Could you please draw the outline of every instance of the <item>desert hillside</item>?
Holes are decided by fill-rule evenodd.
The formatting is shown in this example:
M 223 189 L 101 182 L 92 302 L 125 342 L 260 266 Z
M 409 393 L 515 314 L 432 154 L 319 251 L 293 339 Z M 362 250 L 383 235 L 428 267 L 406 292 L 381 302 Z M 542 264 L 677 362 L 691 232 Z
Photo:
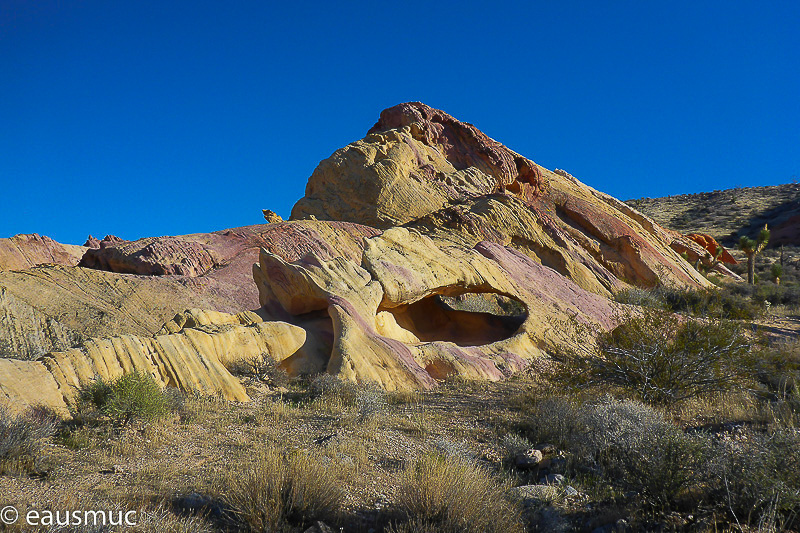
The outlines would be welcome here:
M 698 232 L 710 234 L 726 246 L 734 246 L 742 235 L 756 234 L 767 223 L 773 231 L 771 246 L 786 244 L 800 245 L 800 185 L 792 183 L 780 185 L 757 187 L 742 187 L 692 194 L 687 194 L 656 198 L 640 198 L 625 201 L 630 205 L 663 226 L 683 233 Z

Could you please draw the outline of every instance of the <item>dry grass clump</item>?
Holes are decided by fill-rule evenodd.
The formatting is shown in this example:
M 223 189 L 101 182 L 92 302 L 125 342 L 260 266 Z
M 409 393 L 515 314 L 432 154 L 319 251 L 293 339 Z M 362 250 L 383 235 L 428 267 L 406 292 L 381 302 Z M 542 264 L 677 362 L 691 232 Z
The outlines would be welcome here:
M 344 494 L 336 477 L 329 467 L 314 460 L 309 454 L 300 451 L 284 453 L 272 447 L 260 452 L 242 468 L 231 471 L 224 481 L 223 499 L 230 508 L 232 516 L 240 526 L 254 532 L 273 532 L 290 531 L 293 527 L 307 524 L 315 520 L 328 520 L 335 519 L 344 499 Z
M 57 419 L 46 410 L 34 408 L 21 415 L 11 414 L 5 407 L 0 407 L 0 475 L 9 472 L 35 470 L 39 464 L 42 442 L 53 435 L 57 428 Z
M 396 507 L 405 519 L 388 529 L 395 533 L 430 532 L 443 533 L 512 533 L 525 531 L 519 510 L 507 497 L 508 484 L 498 480 L 483 468 L 470 461 L 427 453 L 421 457 L 403 473 L 396 499 Z

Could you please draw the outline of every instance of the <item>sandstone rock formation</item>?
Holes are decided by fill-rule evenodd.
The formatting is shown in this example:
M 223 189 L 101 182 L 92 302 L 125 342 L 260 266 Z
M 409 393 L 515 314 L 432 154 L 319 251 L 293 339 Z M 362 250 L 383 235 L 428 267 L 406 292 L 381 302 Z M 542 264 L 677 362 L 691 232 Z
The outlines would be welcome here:
M 692 233 L 685 235 L 683 239 L 674 239 L 671 244 L 672 248 L 680 254 L 684 255 L 690 263 L 696 265 L 698 269 L 702 265 L 707 269 L 737 281 L 742 281 L 741 277 L 733 272 L 724 265 L 738 263 L 725 248 L 720 245 L 711 235 L 700 233 Z M 721 253 L 718 259 L 716 253 Z
M 264 218 L 268 223 L 272 223 L 283 222 L 282 216 L 281 217 L 271 210 L 266 209 L 262 211 L 262 215 L 263 213 Z
M 718 253 L 720 253 L 720 248 L 722 248 L 718 261 L 729 264 L 736 264 L 737 262 L 728 251 L 724 249 L 713 237 L 707 234 L 699 233 L 693 233 L 686 235 L 686 238 L 700 245 L 709 253 L 712 258 L 716 258 Z
M 41 236 L 37 234 L 22 234 L 7 238 L 0 238 L 0 272 L 10 270 L 21 270 L 44 264 L 52 264 L 74 266 L 79 262 L 86 248 L 81 246 L 62 244 L 55 241 L 46 236 Z
M 330 348 L 321 343 L 316 351 L 300 351 L 287 366 L 315 368 L 355 381 L 375 381 L 387 389 L 430 388 L 439 380 L 453 374 L 475 379 L 499 380 L 527 366 L 532 359 L 567 346 L 590 349 L 593 332 L 613 327 L 621 306 L 581 288 L 567 278 L 508 247 L 484 241 L 472 248 L 449 246 L 440 248 L 428 237 L 407 228 L 393 228 L 367 240 L 361 263 L 339 256 L 328 260 L 312 255 L 291 263 L 263 250 L 255 274 L 264 307 L 275 307 L 276 303 L 289 314 L 302 317 L 312 315 L 331 322 L 333 336 Z M 436 297 L 491 293 L 519 302 L 525 311 L 521 318 L 452 310 Z
M 229 400 L 246 401 L 248 397 L 242 385 L 227 369 L 240 362 L 265 355 L 280 361 L 295 352 L 305 342 L 305 333 L 301 328 L 280 322 L 264 322 L 254 313 L 243 313 L 235 316 L 198 310 L 191 310 L 180 314 L 167 324 L 161 334 L 150 337 L 127 335 L 85 341 L 81 347 L 50 353 L 35 361 L 0 359 L 0 404 L 9 403 L 17 410 L 31 405 L 44 404 L 65 415 L 78 389 L 96 378 L 111 380 L 124 374 L 137 371 L 151 375 L 164 386 L 172 386 L 182 390 L 222 396 Z
M 538 262 L 554 268 L 588 290 L 607 295 L 630 284 L 649 287 L 659 284 L 701 288 L 711 285 L 670 247 L 672 241 L 687 239 L 662 228 L 626 204 L 586 186 L 564 171 L 550 172 L 484 135 L 472 126 L 420 103 L 407 103 L 385 110 L 366 138 L 340 149 L 320 164 L 309 179 L 305 196 L 292 209 L 292 219 L 346 220 L 382 228 L 406 224 L 437 233 L 440 239 L 473 245 L 480 240 L 490 240 L 516 248 Z
M 200 308 L 229 313 L 259 308 L 258 292 L 252 276 L 252 266 L 257 260 L 260 247 L 291 261 L 312 252 L 327 258 L 340 254 L 357 260 L 361 256 L 362 237 L 376 235 L 378 230 L 349 223 L 303 222 L 267 224 L 230 229 L 213 233 L 126 241 L 110 236 L 98 242 L 98 247 L 87 252 L 83 263 L 97 268 L 70 268 L 58 266 L 42 266 L 18 272 L 0 272 L 0 357 L 35 358 L 54 350 L 64 350 L 90 338 L 130 334 L 140 336 L 152 335 L 176 313 L 189 308 Z M 209 257 L 215 258 L 213 268 L 202 262 Z
M 317 167 L 289 222 L 271 216 L 270 223 L 209 233 L 125 241 L 109 236 L 101 241 L 90 237 L 79 267 L 50 266 L 0 274 L 0 354 L 16 358 L 0 360 L 0 398 L 17 405 L 41 401 L 63 411 L 77 388 L 98 376 L 108 380 L 134 370 L 150 373 L 164 385 L 246 401 L 247 394 L 228 369 L 246 359 L 268 354 L 292 375 L 325 372 L 350 380 L 375 382 L 387 389 L 428 389 L 452 374 L 472 379 L 500 380 L 526 367 L 535 359 L 564 349 L 593 351 L 596 333 L 613 328 L 627 308 L 610 300 L 611 295 L 630 286 L 708 287 L 710 283 L 678 254 L 683 250 L 705 256 L 707 246 L 662 228 L 636 210 L 585 185 L 564 171 L 550 172 L 446 113 L 412 102 L 387 109 L 365 138 L 339 150 Z
M 0 272 L 0 357 L 12 357 L 22 359 L 36 358 L 50 351 L 66 349 L 92 337 L 107 337 L 126 334 L 141 335 L 152 335 L 177 312 L 189 308 L 199 307 L 223 311 L 236 312 L 242 309 L 224 296 L 219 284 L 169 277 L 151 277 L 112 273 L 84 268 L 56 266 L 42 266 L 22 271 Z

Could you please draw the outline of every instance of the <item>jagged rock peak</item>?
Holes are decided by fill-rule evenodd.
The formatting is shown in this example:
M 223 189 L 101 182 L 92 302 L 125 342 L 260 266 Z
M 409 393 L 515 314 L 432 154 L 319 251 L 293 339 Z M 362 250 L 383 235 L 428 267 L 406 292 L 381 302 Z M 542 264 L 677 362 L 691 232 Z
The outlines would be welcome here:
M 451 164 L 458 170 L 474 167 L 497 180 L 498 189 L 508 188 L 515 192 L 522 192 L 522 183 L 530 188 L 524 196 L 535 197 L 542 189 L 542 174 L 536 164 L 506 147 L 488 136 L 471 124 L 459 121 L 443 111 L 432 108 L 421 102 L 411 102 L 399 104 L 383 110 L 377 123 L 367 133 L 375 133 L 408 126 L 415 138 L 422 141 L 427 145 L 439 148 Z

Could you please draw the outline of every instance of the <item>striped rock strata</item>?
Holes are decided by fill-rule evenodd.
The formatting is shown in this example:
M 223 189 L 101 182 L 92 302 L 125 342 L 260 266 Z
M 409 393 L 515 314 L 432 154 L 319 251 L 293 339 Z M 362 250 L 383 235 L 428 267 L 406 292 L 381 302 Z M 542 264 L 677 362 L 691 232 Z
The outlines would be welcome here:
M 15 411 L 34 405 L 45 405 L 62 414 L 67 414 L 67 406 L 73 402 L 76 391 L 97 378 L 112 380 L 127 373 L 139 372 L 151 375 L 162 385 L 209 395 L 219 395 L 232 401 L 247 401 L 248 397 L 241 383 L 227 370 L 237 364 L 266 354 L 279 361 L 296 352 L 305 341 L 305 333 L 301 328 L 281 322 L 263 322 L 256 313 L 247 312 L 234 315 L 196 310 L 190 310 L 177 316 L 165 326 L 161 334 L 150 337 L 127 335 L 85 341 L 82 346 L 48 354 L 34 361 L 0 359 L 0 404 L 9 404 Z
M 100 242 L 83 256 L 82 267 L 52 266 L 0 274 L 0 347 L 18 358 L 0 360 L 0 400 L 18 406 L 42 402 L 64 411 L 76 389 L 98 376 L 108 380 L 131 371 L 148 372 L 164 385 L 246 401 L 246 392 L 228 369 L 240 361 L 267 353 L 292 375 L 325 372 L 353 381 L 373 381 L 388 389 L 428 389 L 452 374 L 471 379 L 500 380 L 528 366 L 535 358 L 562 350 L 593 350 L 596 333 L 614 328 L 625 308 L 608 297 L 631 286 L 707 287 L 711 284 L 675 251 L 676 246 L 703 255 L 703 246 L 661 227 L 634 209 L 560 171 L 551 172 L 447 114 L 416 102 L 387 109 L 365 138 L 336 152 L 314 171 L 290 221 L 187 236 Z M 181 313 L 169 320 L 177 310 L 194 307 L 209 308 Z M 37 361 L 19 361 L 23 352 Z M 27 329 L 50 332 L 38 337 Z

